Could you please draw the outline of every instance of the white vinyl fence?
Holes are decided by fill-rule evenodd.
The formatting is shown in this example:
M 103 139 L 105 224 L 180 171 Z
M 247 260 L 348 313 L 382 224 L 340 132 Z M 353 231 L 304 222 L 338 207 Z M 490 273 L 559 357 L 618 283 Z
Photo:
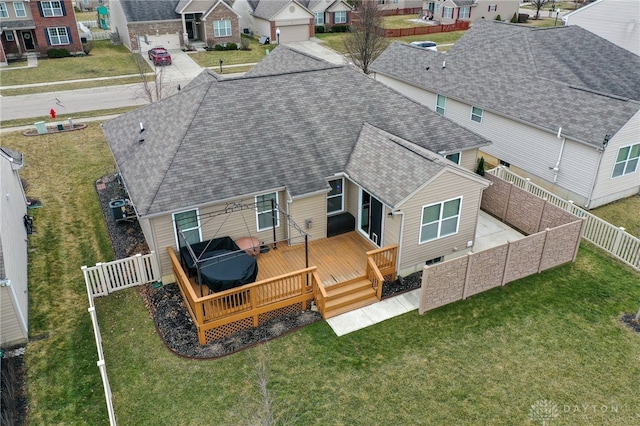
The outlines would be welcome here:
M 158 281 L 161 279 L 159 268 L 157 264 L 154 252 L 145 255 L 137 254 L 131 257 L 106 263 L 99 263 L 91 267 L 81 266 L 90 296 L 94 297 L 107 295 L 115 291 L 135 286 Z
M 82 266 L 89 302 L 88 311 L 91 317 L 98 355 L 97 365 L 101 374 L 109 418 L 110 426 L 117 426 L 110 385 L 106 368 L 102 344 L 102 340 L 94 302 L 94 297 L 107 295 L 115 291 L 160 280 L 160 271 L 156 262 L 153 250 L 150 254 L 143 255 L 137 254 L 131 257 L 106 263 L 99 263 L 92 267 Z
M 524 178 L 514 173 L 504 166 L 499 167 L 486 171 L 511 183 L 516 186 L 547 200 L 551 203 L 568 211 L 576 216 L 586 218 L 583 234 L 584 239 L 594 244 L 635 269 L 640 271 L 640 239 L 626 232 L 623 227 L 616 227 L 581 208 L 574 205 L 572 201 L 567 201 L 531 182 L 529 178 Z

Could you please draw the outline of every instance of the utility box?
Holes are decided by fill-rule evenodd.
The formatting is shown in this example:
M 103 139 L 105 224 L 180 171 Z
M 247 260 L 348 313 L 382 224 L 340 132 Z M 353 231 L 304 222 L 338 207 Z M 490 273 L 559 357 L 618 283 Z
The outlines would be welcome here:
M 35 123 L 36 130 L 38 134 L 44 134 L 48 133 L 47 127 L 45 122 L 44 121 L 40 121 Z
M 270 38 L 268 36 L 264 35 L 262 35 L 259 40 L 259 42 L 261 45 L 265 45 L 270 44 Z

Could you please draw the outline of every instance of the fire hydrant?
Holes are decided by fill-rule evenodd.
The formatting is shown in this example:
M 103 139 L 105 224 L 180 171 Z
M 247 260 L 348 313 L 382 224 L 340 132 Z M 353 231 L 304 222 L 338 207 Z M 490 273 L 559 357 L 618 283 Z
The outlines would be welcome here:
M 52 119 L 55 119 L 56 117 L 56 111 L 52 108 L 49 113 Z

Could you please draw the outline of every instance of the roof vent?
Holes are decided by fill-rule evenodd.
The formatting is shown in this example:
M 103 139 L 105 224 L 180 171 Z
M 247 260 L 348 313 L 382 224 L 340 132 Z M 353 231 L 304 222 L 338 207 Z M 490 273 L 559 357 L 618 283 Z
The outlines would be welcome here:
M 443 60 L 442 69 L 445 69 L 446 67 L 446 61 Z

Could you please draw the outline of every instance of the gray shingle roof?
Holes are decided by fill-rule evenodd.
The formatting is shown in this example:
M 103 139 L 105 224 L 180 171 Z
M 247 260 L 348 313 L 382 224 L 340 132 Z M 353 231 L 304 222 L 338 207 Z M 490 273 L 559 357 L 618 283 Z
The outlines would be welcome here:
M 285 46 L 280 45 L 258 63 L 249 71 L 244 75 L 253 77 L 286 73 L 333 68 L 337 66 L 329 62 Z
M 180 15 L 175 12 L 176 7 L 180 0 L 121 0 L 120 2 L 123 10 L 128 22 L 138 22 L 180 19 Z
M 293 197 L 327 189 L 326 177 L 344 171 L 365 122 L 397 137 L 435 152 L 463 150 L 486 145 L 488 141 L 347 66 L 256 77 L 204 81 L 177 94 L 104 123 L 103 129 L 131 197 L 140 215 L 152 215 L 286 186 Z M 398 191 L 404 193 L 417 184 L 412 181 L 415 172 L 399 166 L 398 158 L 379 156 L 368 170 L 359 170 L 361 180 L 375 184 L 379 167 L 398 168 Z M 141 121 L 144 126 L 144 142 L 139 143 Z M 390 203 L 396 199 L 381 193 Z
M 398 43 L 393 44 L 370 66 L 375 72 L 391 76 L 419 87 L 555 132 L 561 126 L 564 134 L 573 139 L 600 147 L 606 134 L 615 134 L 640 108 L 640 57 L 633 54 L 579 27 L 562 27 L 538 29 L 490 21 L 479 21 L 446 53 L 434 52 Z M 446 59 L 446 68 L 441 67 Z

